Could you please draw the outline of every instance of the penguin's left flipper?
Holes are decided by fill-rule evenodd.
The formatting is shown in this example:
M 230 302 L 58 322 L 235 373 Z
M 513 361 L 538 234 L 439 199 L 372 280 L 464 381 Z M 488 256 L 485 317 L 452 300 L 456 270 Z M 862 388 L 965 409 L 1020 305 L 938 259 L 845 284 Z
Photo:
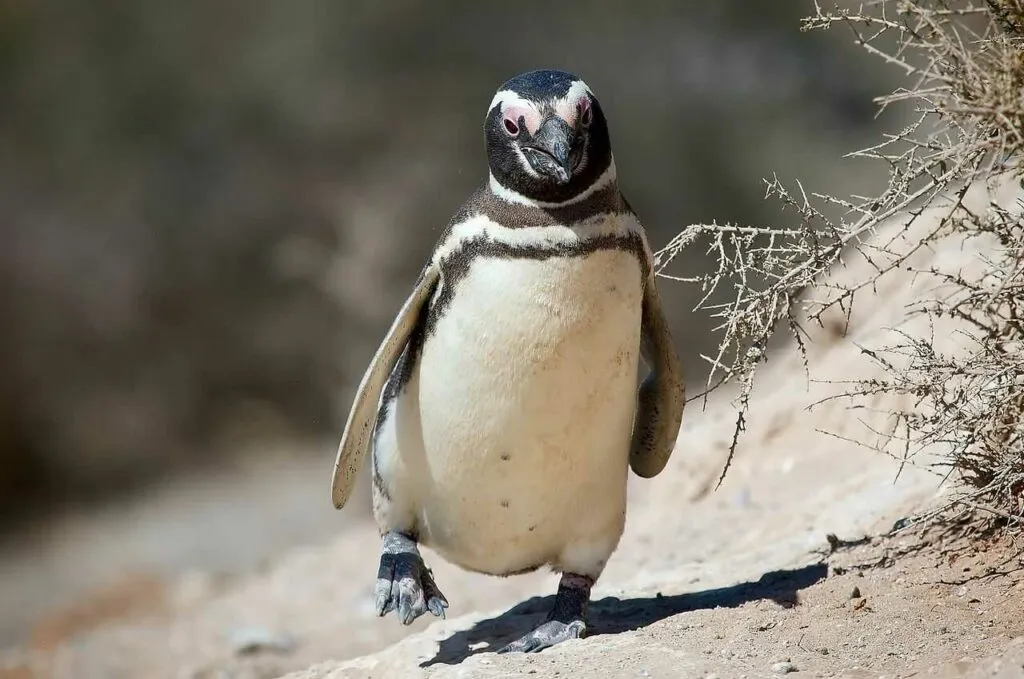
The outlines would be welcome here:
M 370 363 L 357 390 L 339 446 L 332 481 L 332 500 L 335 507 L 339 509 L 343 507 L 350 495 L 357 476 L 363 464 L 373 431 L 383 387 L 397 362 L 423 309 L 433 294 L 439 279 L 439 269 L 432 261 L 424 269 L 412 292 L 405 302 Z
M 672 454 L 681 424 L 685 400 L 683 375 L 668 324 L 665 318 L 652 268 L 645 286 L 642 309 L 641 354 L 651 370 L 639 389 L 630 456 L 630 467 L 639 477 L 649 478 L 655 476 L 663 470 Z

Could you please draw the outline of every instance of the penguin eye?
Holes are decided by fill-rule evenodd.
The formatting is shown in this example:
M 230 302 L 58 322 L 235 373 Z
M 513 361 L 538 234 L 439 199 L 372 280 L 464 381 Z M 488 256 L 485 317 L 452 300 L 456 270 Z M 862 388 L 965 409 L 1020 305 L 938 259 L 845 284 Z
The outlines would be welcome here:
M 506 131 L 510 136 L 514 137 L 519 134 L 519 127 L 517 123 L 510 118 L 504 118 L 504 127 Z
M 593 118 L 592 108 L 590 107 L 589 103 L 586 99 L 582 99 L 579 105 L 580 111 L 579 116 L 580 124 L 584 127 L 589 127 L 592 122 Z

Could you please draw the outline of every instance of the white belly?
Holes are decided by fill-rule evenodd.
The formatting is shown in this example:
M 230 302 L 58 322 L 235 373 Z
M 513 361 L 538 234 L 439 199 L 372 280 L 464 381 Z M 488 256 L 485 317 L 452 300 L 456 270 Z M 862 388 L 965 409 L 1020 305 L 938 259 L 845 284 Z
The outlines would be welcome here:
M 585 256 L 542 260 L 477 258 L 457 285 L 455 296 L 425 347 L 416 372 L 403 399 L 416 399 L 418 407 L 399 407 L 397 426 L 406 486 L 395 490 L 416 495 L 420 540 L 464 567 L 498 575 L 546 564 L 580 570 L 588 559 L 606 559 L 617 543 L 624 523 L 629 444 L 635 407 L 642 302 L 641 269 L 635 254 L 617 250 L 601 250 Z

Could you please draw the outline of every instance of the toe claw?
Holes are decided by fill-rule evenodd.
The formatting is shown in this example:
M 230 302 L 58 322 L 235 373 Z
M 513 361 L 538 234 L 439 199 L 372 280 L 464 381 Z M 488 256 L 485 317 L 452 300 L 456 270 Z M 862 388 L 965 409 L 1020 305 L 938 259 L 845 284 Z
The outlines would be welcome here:
M 374 593 L 375 609 L 377 616 L 384 616 L 390 609 L 392 603 L 391 588 L 391 582 L 379 579 L 376 584 Z
M 433 596 L 428 600 L 427 607 L 434 616 L 444 618 L 445 616 L 445 610 L 448 605 L 446 601 L 436 596 Z
M 422 586 L 417 577 L 408 576 L 402 578 L 399 582 L 399 617 L 402 624 L 409 625 L 427 610 Z

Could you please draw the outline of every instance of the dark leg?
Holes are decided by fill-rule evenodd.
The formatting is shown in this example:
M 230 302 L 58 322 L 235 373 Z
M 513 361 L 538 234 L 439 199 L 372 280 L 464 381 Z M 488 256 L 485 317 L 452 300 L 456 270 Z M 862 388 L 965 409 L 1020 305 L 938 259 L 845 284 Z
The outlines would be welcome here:
M 500 649 L 497 653 L 520 652 L 536 652 L 567 640 L 581 638 L 586 634 L 586 614 L 594 579 L 588 576 L 569 573 L 563 573 L 554 604 L 546 622 L 528 634 Z
M 428 611 L 439 617 L 443 617 L 449 604 L 434 582 L 430 571 L 425 565 L 414 540 L 408 536 L 397 532 L 388 532 L 384 536 L 375 593 L 376 610 L 379 617 L 395 609 L 401 623 L 407 625 Z

